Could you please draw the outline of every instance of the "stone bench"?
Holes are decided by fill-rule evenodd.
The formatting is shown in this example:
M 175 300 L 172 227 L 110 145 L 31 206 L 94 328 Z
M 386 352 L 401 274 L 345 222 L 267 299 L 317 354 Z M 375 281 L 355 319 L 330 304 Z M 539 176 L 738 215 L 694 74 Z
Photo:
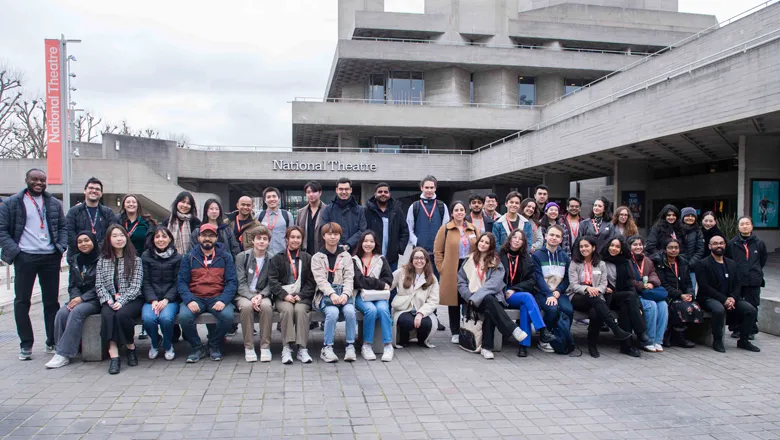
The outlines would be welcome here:
M 101 336 L 101 314 L 88 316 L 84 323 L 82 333 L 82 359 L 87 362 L 94 361 L 102 361 L 107 353 L 108 346 L 103 344 Z M 374 335 L 373 348 L 375 353 L 379 354 L 383 353 L 384 345 L 382 341 L 381 324 L 377 318 Z M 356 348 L 359 352 L 359 345 L 363 339 L 363 316 L 361 312 L 357 310 L 356 315 L 358 323 L 358 331 L 356 344 Z M 202 313 L 196 319 L 196 324 L 215 324 L 217 321 L 215 317 L 209 313 Z M 310 322 L 325 322 L 325 316 L 322 312 L 316 311 L 311 311 Z M 275 323 L 280 321 L 280 314 L 274 310 L 273 321 Z M 240 324 L 240 317 L 239 313 L 235 313 L 234 318 L 234 324 Z M 255 323 L 259 323 L 259 315 L 255 312 Z M 136 325 L 141 325 L 141 319 L 136 320 Z M 178 325 L 178 314 L 175 321 Z
M 758 311 L 758 320 L 759 330 L 764 333 L 780 336 L 780 298 L 774 297 L 769 297 L 761 296 Z
M 704 312 L 705 321 L 700 324 L 692 324 L 688 325 L 686 335 L 694 342 L 701 345 L 712 345 L 713 340 L 712 333 L 712 329 L 711 314 L 708 312 Z M 494 337 L 494 351 L 501 351 L 504 338 L 496 326 Z M 506 309 L 507 315 L 514 321 L 519 320 L 520 312 L 518 309 Z M 588 313 L 581 312 L 574 310 L 574 320 L 589 319 Z M 612 311 L 613 316 L 617 317 L 617 311 Z M 778 306 L 780 306 L 780 299 L 777 298 Z M 763 298 L 762 303 L 763 306 Z

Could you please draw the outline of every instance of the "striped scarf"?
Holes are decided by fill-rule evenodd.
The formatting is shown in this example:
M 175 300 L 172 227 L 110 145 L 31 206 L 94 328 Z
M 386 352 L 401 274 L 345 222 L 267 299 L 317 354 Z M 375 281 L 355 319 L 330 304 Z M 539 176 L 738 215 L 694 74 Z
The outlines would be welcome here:
M 177 251 L 181 255 L 186 255 L 191 249 L 190 245 L 191 243 L 191 230 L 190 226 L 191 214 L 184 214 L 177 212 L 175 214 L 170 216 L 169 225 L 174 237 L 174 245 Z

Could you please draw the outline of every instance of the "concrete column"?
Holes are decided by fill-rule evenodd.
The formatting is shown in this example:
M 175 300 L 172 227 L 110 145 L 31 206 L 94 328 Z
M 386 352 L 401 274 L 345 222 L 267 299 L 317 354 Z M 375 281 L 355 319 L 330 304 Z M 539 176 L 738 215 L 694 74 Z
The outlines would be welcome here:
M 474 95 L 475 103 L 486 104 L 492 104 L 502 107 L 512 107 L 518 105 L 518 75 L 507 69 L 502 68 L 483 72 L 478 72 L 474 74 Z
M 751 214 L 754 210 L 753 201 L 752 180 L 757 179 L 766 179 L 771 180 L 780 179 L 780 136 L 772 136 L 766 135 L 762 136 L 739 137 L 738 193 L 738 215 L 752 215 L 755 224 L 760 218 L 757 214 Z M 780 248 L 780 229 L 756 229 L 755 234 L 766 243 L 769 253 Z M 768 207 L 777 211 L 780 207 L 777 200 L 772 200 L 777 204 Z
M 424 72 L 425 88 L 425 99 L 426 103 L 435 103 L 459 106 L 469 105 L 470 99 L 469 93 L 470 87 L 470 73 L 458 67 L 448 67 Z
M 558 199 L 566 200 L 570 195 L 570 175 L 567 173 L 544 173 L 543 182 L 548 188 L 549 200 Z
M 749 210 L 750 190 L 750 183 L 746 181 L 746 136 L 740 135 L 738 139 L 738 171 L 737 212 L 738 216 L 746 215 Z
M 650 222 L 650 205 L 652 198 L 648 190 L 650 177 L 650 169 L 646 160 L 619 160 L 615 162 L 614 175 L 614 194 L 611 200 L 616 207 L 622 204 L 622 193 L 625 191 L 644 191 L 645 195 L 644 204 L 641 208 L 638 221 L 639 226 L 649 226 Z M 640 228 L 640 234 L 644 232 Z
M 563 76 L 557 75 L 543 75 L 535 77 L 536 93 L 536 105 L 543 105 L 564 95 L 564 80 Z
M 338 0 L 338 39 L 351 39 L 354 31 L 355 15 L 355 11 L 384 11 L 384 0 Z
M 460 0 L 424 0 L 424 14 L 440 14 L 446 16 L 448 20 L 447 32 L 433 37 L 434 40 L 444 42 L 465 42 L 469 40 L 460 34 Z

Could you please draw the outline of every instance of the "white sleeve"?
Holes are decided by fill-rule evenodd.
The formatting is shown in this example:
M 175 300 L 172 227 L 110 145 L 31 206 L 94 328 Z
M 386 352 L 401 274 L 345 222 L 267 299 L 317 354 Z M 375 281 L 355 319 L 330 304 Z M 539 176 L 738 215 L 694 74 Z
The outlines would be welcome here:
M 414 229 L 414 212 L 413 208 L 414 206 L 414 202 L 408 209 L 406 219 L 409 231 L 409 242 L 413 247 L 417 245 L 418 238 L 415 234 Z M 446 205 L 445 208 L 446 210 Z

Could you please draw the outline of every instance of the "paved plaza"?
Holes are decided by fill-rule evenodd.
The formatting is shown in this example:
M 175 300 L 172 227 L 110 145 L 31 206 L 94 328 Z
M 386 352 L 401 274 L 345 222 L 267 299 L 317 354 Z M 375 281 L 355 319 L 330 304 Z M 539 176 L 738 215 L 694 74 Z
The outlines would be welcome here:
M 427 438 L 610 439 L 643 438 L 714 439 L 780 439 L 780 338 L 760 333 L 755 342 L 763 351 L 756 354 L 736 349 L 736 339 L 726 338 L 727 354 L 719 354 L 704 345 L 691 350 L 672 348 L 661 354 L 643 354 L 639 360 L 619 354 L 610 334 L 603 334 L 600 358 L 559 356 L 532 349 L 527 359 L 517 358 L 515 349 L 507 346 L 492 362 L 461 350 L 449 342 L 449 332 L 437 332 L 435 349 L 412 348 L 397 350 L 393 363 L 382 361 L 326 364 L 318 359 L 322 331 L 313 331 L 309 345 L 315 363 L 285 366 L 280 363 L 280 334 L 274 331 L 274 362 L 245 364 L 240 333 L 231 339 L 222 362 L 205 361 L 186 365 L 187 343 L 176 344 L 177 360 L 147 360 L 148 340 L 139 342 L 140 365 L 131 369 L 124 364 L 121 374 L 109 377 L 106 363 L 75 363 L 58 370 L 46 370 L 40 304 L 32 312 L 37 338 L 32 362 L 17 361 L 18 343 L 12 314 L 0 315 L 0 438 L 128 439 L 271 438 L 418 439 Z M 585 343 L 585 327 L 575 323 L 576 336 L 581 348 Z M 340 358 L 343 354 L 343 323 L 336 341 Z M 774 258 L 771 279 L 780 272 Z M 440 317 L 446 317 L 446 309 L 440 308 Z

